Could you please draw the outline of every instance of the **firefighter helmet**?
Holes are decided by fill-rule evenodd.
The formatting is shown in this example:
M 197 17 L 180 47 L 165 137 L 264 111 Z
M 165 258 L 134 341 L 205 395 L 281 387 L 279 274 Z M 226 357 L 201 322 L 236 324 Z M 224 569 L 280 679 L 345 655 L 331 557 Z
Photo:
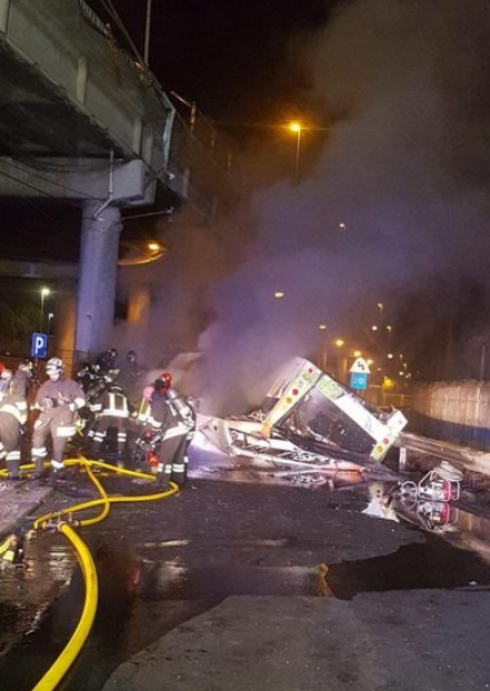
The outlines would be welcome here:
M 163 388 L 169 388 L 172 384 L 172 376 L 170 372 L 166 371 L 159 376 L 159 378 L 163 383 Z
M 64 363 L 61 359 L 56 357 L 52 357 L 47 363 L 46 368 L 46 372 L 49 376 L 49 374 L 60 373 L 64 371 L 65 367 Z

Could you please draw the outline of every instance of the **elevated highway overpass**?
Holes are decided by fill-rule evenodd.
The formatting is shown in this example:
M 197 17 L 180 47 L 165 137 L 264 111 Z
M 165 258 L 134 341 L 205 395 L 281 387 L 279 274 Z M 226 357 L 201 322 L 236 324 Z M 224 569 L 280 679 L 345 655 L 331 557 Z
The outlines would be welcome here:
M 193 122 L 191 128 L 179 114 L 149 69 L 118 47 L 108 26 L 103 23 L 84 0 L 0 0 L 0 197 L 46 198 L 67 199 L 81 206 L 83 211 L 74 348 L 82 354 L 92 353 L 104 343 L 113 322 L 119 237 L 121 228 L 121 209 L 153 203 L 158 185 L 176 195 L 206 218 L 211 218 L 234 194 L 228 152 L 218 150 L 208 128 Z

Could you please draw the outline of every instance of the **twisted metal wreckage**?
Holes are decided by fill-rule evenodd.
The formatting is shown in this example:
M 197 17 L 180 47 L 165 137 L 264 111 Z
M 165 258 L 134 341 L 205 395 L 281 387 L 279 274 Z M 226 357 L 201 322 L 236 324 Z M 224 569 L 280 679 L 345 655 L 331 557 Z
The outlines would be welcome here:
M 250 459 L 253 467 L 272 471 L 275 476 L 287 476 L 294 481 L 321 483 L 334 471 L 381 471 L 381 463 L 407 424 L 407 420 L 401 412 L 394 409 L 388 414 L 374 407 L 306 359 L 297 359 L 282 371 L 269 391 L 261 407 L 246 417 L 221 419 L 212 417 L 199 427 L 207 441 L 224 453 L 235 458 Z

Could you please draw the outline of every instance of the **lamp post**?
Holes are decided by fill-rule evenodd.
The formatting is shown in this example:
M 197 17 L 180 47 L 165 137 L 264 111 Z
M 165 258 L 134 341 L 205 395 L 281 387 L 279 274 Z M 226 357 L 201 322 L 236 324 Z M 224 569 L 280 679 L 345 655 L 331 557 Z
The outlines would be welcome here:
M 152 0 L 147 0 L 146 16 L 145 27 L 144 55 L 144 61 L 147 67 L 149 65 L 150 39 L 151 27 L 151 20 Z
M 296 142 L 296 147 L 295 170 L 295 184 L 298 184 L 299 180 L 299 175 L 301 139 L 302 126 L 300 122 L 294 121 L 289 124 L 289 128 L 291 132 L 296 133 L 297 137 Z
M 41 290 L 41 298 L 40 319 L 40 332 L 42 333 L 43 328 L 44 316 L 44 303 L 45 297 L 49 295 L 51 291 L 48 287 L 43 287 Z
M 50 312 L 48 314 L 48 325 L 47 332 L 48 330 L 48 335 L 50 334 L 51 322 L 51 321 L 54 317 L 54 313 Z

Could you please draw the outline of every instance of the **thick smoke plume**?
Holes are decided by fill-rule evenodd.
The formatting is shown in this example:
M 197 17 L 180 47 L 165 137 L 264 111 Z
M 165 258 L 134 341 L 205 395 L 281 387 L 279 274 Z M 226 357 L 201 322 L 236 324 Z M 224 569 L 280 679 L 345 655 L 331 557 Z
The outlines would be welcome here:
M 213 412 L 242 410 L 261 399 L 273 371 L 291 356 L 315 357 L 329 338 L 363 333 L 374 319 L 377 301 L 383 302 L 400 335 L 405 312 L 421 290 L 450 296 L 440 307 L 443 313 L 459 293 L 450 289 L 467 277 L 488 288 L 490 147 L 490 5 L 482 0 L 435 0 L 420 2 L 396 0 L 362 0 L 344 5 L 321 33 L 299 38 L 316 84 L 312 100 L 323 99 L 326 133 L 304 132 L 305 149 L 298 185 L 284 180 L 254 194 L 252 216 L 235 224 L 234 230 L 219 229 L 211 235 L 184 227 L 173 258 L 169 255 L 167 288 L 158 311 L 162 332 L 190 339 L 201 319 L 198 347 L 204 355 L 186 380 Z M 404 335 L 410 347 L 426 343 L 427 320 L 412 320 L 412 330 Z M 317 329 L 320 323 L 327 324 L 327 337 Z M 344 113 L 331 127 L 330 115 Z M 273 297 L 278 289 L 286 294 L 281 300 Z M 324 147 L 312 158 L 311 148 Z

